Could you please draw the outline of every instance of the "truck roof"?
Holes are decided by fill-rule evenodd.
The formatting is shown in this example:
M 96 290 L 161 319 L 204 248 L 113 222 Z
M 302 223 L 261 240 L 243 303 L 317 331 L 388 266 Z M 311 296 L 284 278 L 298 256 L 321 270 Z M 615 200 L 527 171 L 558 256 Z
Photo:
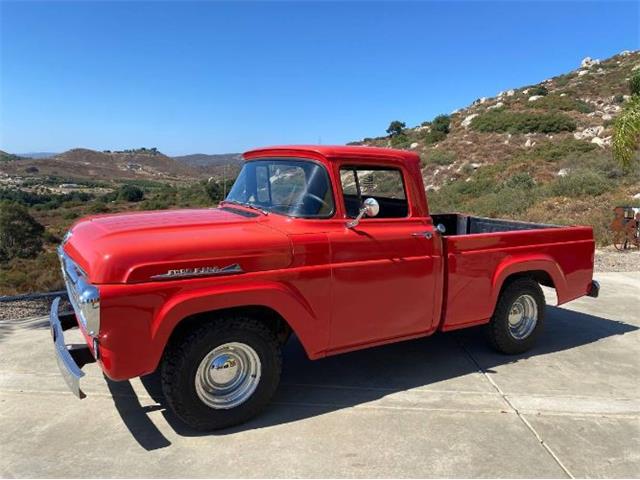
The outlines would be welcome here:
M 377 159 L 385 162 L 402 163 L 406 165 L 417 166 L 420 161 L 419 155 L 414 152 L 402 150 L 384 148 L 360 146 L 320 145 L 289 145 L 287 146 L 275 146 L 256 149 L 245 152 L 243 155 L 246 160 L 263 157 L 272 156 L 283 156 L 290 157 L 297 156 L 317 158 L 322 158 L 329 161 L 348 158 L 364 158 L 374 163 Z

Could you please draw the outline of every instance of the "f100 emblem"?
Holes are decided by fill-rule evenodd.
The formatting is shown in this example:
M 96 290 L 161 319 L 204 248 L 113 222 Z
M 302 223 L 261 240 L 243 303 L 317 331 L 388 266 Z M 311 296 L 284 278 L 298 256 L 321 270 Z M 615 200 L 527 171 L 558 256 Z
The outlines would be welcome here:
M 168 279 L 201 276 L 212 276 L 234 274 L 243 273 L 243 270 L 240 265 L 236 263 L 223 267 L 214 266 L 210 267 L 201 267 L 178 269 L 171 269 L 167 271 L 167 273 L 150 276 L 151 279 Z

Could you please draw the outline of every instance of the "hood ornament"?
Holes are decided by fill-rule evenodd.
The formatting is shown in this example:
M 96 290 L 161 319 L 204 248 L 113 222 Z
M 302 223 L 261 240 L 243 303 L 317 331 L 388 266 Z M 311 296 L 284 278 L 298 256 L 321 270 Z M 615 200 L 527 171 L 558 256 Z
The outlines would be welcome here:
M 244 273 L 244 271 L 238 263 L 237 263 L 222 267 L 215 266 L 209 267 L 201 267 L 178 269 L 171 269 L 167 271 L 167 273 L 150 276 L 150 278 L 154 280 L 163 279 L 170 279 L 186 277 L 205 276 L 209 276 L 226 275 Z

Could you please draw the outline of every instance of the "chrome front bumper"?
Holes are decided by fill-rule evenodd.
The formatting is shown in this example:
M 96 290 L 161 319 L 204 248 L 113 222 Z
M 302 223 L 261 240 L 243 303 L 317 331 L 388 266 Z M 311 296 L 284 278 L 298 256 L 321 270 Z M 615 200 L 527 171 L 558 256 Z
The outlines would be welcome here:
M 74 315 L 67 315 L 60 317 L 58 313 L 60 297 L 56 297 L 51 306 L 49 319 L 56 357 L 57 363 L 62 376 L 72 393 L 79 398 L 83 398 L 86 396 L 80 388 L 80 379 L 85 375 L 80 368 L 87 363 L 95 362 L 92 353 L 87 345 L 69 345 L 65 344 L 63 332 L 71 328 L 77 327 L 77 323 Z

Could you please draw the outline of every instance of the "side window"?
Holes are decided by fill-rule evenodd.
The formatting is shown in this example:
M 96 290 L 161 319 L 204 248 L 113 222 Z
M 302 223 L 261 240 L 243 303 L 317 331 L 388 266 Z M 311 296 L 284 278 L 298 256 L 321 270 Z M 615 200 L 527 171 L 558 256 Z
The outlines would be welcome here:
M 409 210 L 401 171 L 396 169 L 385 169 L 361 167 L 343 167 L 340 172 L 345 208 L 348 217 L 356 217 L 364 199 L 371 197 L 376 199 L 380 206 L 380 212 L 376 218 L 399 218 L 407 216 Z

